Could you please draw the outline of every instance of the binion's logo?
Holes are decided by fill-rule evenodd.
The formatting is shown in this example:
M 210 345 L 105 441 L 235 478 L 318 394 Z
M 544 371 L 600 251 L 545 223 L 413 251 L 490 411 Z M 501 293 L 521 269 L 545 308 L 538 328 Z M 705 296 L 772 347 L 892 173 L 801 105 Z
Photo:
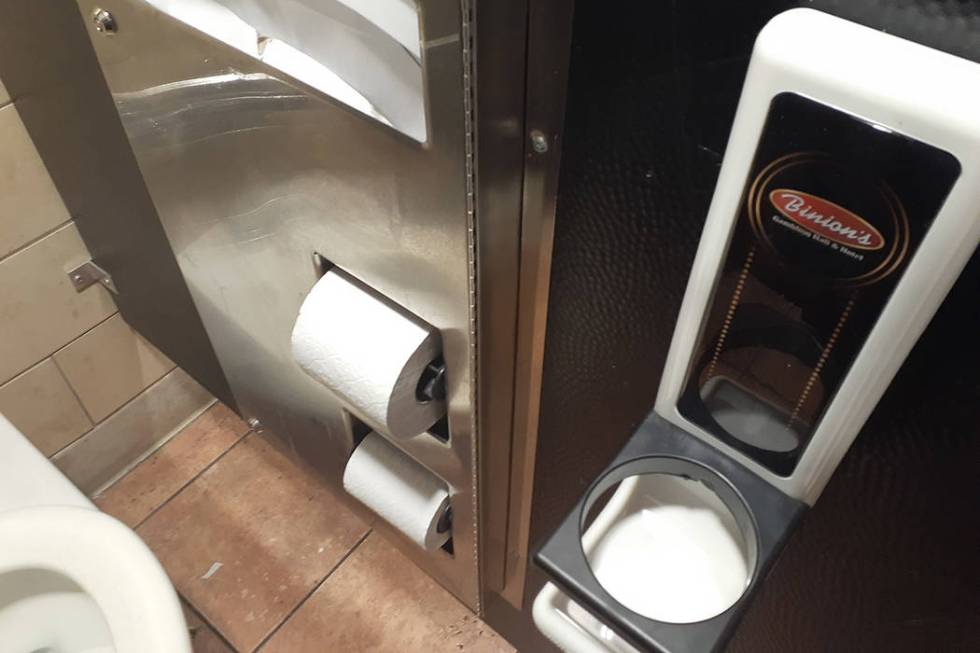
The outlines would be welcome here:
M 802 191 L 787 189 L 777 189 L 769 192 L 769 199 L 779 212 L 793 222 L 811 232 L 835 242 L 855 249 L 878 250 L 884 246 L 884 239 L 880 232 L 858 215 L 832 202 Z

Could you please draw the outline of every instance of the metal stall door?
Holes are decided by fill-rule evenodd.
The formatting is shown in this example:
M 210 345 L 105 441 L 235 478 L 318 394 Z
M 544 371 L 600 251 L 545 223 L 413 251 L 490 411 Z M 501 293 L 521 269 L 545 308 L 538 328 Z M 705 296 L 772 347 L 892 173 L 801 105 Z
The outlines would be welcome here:
M 290 334 L 301 303 L 318 278 L 310 256 L 315 252 L 440 330 L 448 370 L 449 442 L 424 436 L 401 442 L 402 448 L 449 484 L 454 518 L 454 551 L 425 555 L 401 538 L 402 548 L 472 608 L 478 608 L 475 526 L 473 396 L 474 348 L 472 286 L 474 260 L 468 147 L 467 15 L 454 0 L 424 0 L 418 8 L 418 44 L 378 32 L 375 3 L 361 3 L 367 15 L 352 15 L 351 2 L 306 3 L 339 22 L 320 39 L 299 19 L 269 39 L 262 31 L 282 18 L 272 11 L 256 20 L 268 22 L 250 36 L 207 33 L 207 19 L 186 10 L 190 2 L 117 0 L 104 4 L 80 0 L 78 6 L 155 207 L 242 414 L 289 441 L 296 451 L 338 484 L 354 442 L 349 418 L 328 390 L 304 374 L 290 354 Z M 307 29 L 306 42 L 326 49 L 330 76 L 279 50 L 275 62 L 268 54 L 291 37 L 289 30 Z M 264 5 L 278 9 L 291 3 L 211 1 L 219 9 Z M 358 58 L 389 77 L 360 76 Z M 392 0 L 400 11 L 412 3 Z M 342 90 L 324 94 L 322 84 Z

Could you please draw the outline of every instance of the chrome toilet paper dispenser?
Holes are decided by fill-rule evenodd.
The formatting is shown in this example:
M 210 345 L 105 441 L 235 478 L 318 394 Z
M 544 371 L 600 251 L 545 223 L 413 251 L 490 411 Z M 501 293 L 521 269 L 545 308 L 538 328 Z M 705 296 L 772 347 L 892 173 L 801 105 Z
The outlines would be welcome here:
M 312 378 L 327 388 L 349 410 L 376 430 L 395 439 L 409 439 L 427 432 L 442 440 L 449 440 L 446 422 L 446 368 L 443 358 L 440 331 L 422 319 L 335 267 L 330 267 L 320 255 L 314 254 L 313 260 L 319 279 L 303 301 L 291 335 L 291 349 L 294 360 Z
M 318 280 L 302 304 L 291 335 L 291 348 L 295 363 L 343 404 L 354 446 L 343 471 L 342 488 L 424 552 L 453 554 L 451 489 L 445 481 L 395 443 L 427 434 L 445 442 L 448 438 L 446 411 L 446 368 L 442 356 L 441 335 L 435 327 L 334 266 L 314 252 L 313 261 Z

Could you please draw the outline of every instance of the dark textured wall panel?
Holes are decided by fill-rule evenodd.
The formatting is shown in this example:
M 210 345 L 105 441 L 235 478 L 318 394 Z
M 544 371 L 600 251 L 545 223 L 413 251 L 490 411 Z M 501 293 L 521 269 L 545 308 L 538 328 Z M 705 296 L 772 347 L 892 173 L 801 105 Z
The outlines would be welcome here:
M 577 4 L 559 196 L 532 526 L 532 547 L 549 533 L 652 407 L 671 334 L 724 149 L 755 34 L 773 15 L 798 4 L 818 8 L 980 61 L 980 2 L 887 0 L 735 3 L 658 0 L 646 3 L 581 1 Z M 814 509 L 807 515 L 731 643 L 735 651 L 922 650 L 980 650 L 980 555 L 980 471 L 980 388 L 977 384 L 980 277 L 976 258 L 906 363 Z M 539 583 L 529 583 L 528 596 L 533 597 Z

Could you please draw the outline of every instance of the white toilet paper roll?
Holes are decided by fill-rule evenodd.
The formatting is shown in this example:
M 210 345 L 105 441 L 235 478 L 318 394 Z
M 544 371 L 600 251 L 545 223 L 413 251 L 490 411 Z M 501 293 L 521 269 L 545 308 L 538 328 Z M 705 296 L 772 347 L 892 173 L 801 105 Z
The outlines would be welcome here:
M 352 454 L 345 468 L 343 479 L 344 489 L 375 512 L 417 544 L 427 550 L 435 550 L 442 546 L 450 536 L 449 527 L 439 533 L 440 522 L 449 506 L 449 494 L 446 486 L 441 480 L 381 436 L 373 432 L 368 434 Z
M 440 355 L 440 340 L 437 330 L 331 269 L 316 283 L 303 303 L 292 333 L 292 350 L 294 358 L 306 372 L 332 390 L 338 398 L 372 426 L 395 438 L 412 438 L 430 427 L 445 414 L 445 402 L 440 400 L 419 401 L 416 396 L 418 382 L 427 365 Z

